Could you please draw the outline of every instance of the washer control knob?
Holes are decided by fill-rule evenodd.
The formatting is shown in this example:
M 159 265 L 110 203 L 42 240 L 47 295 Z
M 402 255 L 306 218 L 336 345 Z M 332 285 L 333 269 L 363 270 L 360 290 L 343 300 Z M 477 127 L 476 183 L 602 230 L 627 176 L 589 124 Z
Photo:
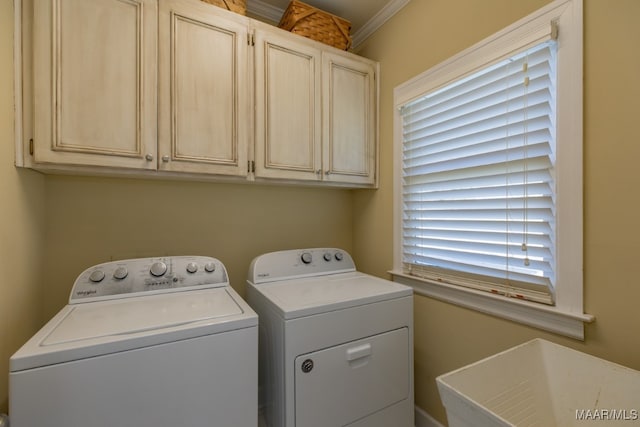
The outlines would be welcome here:
M 338 261 L 342 261 L 343 259 L 343 253 L 341 252 L 336 252 L 335 255 L 335 259 Z
M 194 262 L 189 262 L 186 267 L 187 272 L 192 274 L 197 272 L 198 270 L 198 265 Z
M 312 257 L 311 253 L 307 252 L 305 252 L 301 255 L 301 259 L 304 264 L 310 264 L 312 261 Z
M 328 262 L 331 261 L 332 257 L 330 253 L 329 252 L 325 252 L 323 256 L 323 259 Z
M 114 278 L 118 280 L 121 280 L 127 277 L 128 273 L 128 271 L 126 267 L 119 267 L 114 271 L 113 276 Z
M 98 283 L 102 281 L 105 277 L 105 273 L 101 270 L 96 270 L 92 272 L 89 277 L 89 280 L 94 283 Z
M 158 261 L 152 264 L 150 268 L 150 274 L 156 277 L 158 277 L 162 276 L 166 273 L 167 269 L 167 265 L 163 262 Z
M 205 264 L 204 268 L 206 272 L 210 273 L 214 272 L 216 268 L 215 263 L 211 262 L 209 262 Z

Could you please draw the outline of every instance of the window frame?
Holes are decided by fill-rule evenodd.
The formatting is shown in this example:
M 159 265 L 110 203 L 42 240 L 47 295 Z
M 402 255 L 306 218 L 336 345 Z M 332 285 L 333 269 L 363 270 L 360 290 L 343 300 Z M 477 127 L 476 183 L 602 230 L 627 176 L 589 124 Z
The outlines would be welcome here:
M 583 0 L 556 0 L 495 34 L 398 86 L 394 90 L 394 261 L 391 273 L 393 280 L 413 287 L 417 293 L 584 341 L 584 323 L 593 322 L 594 316 L 583 313 L 583 180 L 582 176 L 583 102 Z M 459 79 L 538 42 L 549 33 L 550 22 L 557 22 L 559 31 L 557 63 L 556 150 L 557 155 L 556 182 L 558 199 L 556 204 L 557 244 L 556 268 L 557 281 L 554 306 L 494 295 L 485 292 L 410 276 L 402 271 L 402 222 L 403 214 L 402 191 L 402 125 L 400 113 L 401 106 L 437 88 Z

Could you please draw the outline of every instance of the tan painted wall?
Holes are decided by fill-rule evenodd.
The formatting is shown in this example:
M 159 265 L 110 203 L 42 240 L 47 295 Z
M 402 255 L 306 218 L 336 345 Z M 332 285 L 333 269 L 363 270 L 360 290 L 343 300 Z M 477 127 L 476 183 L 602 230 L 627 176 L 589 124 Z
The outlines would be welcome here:
M 6 412 L 8 403 L 8 363 L 10 355 L 39 328 L 38 320 L 41 312 L 41 299 L 39 277 L 44 241 L 44 176 L 32 171 L 19 170 L 14 167 L 14 133 L 13 129 L 14 115 L 13 88 L 13 2 L 8 0 L 0 1 L 0 269 L 2 273 L 0 281 L 0 412 Z
M 243 296 L 246 276 L 250 262 L 258 254 L 275 250 L 317 246 L 335 246 L 350 251 L 352 247 L 352 198 L 349 190 L 267 186 L 254 184 L 229 184 L 58 176 L 48 176 L 46 185 L 47 229 L 45 271 L 52 279 L 44 290 L 45 302 L 42 321 L 48 319 L 65 304 L 74 279 L 85 268 L 107 260 L 162 255 L 196 254 L 217 257 L 226 265 L 233 287 Z
M 585 0 L 584 126 L 585 220 L 585 310 L 596 316 L 596 323 L 586 326 L 586 339 L 584 343 L 560 337 L 418 295 L 415 299 L 415 358 L 416 404 L 444 423 L 446 417 L 435 384 L 436 376 L 535 337 L 546 338 L 640 370 L 640 338 L 638 334 L 640 290 L 636 259 L 640 252 L 640 229 L 637 225 L 640 196 L 637 162 L 640 157 L 640 86 L 636 83 L 640 72 L 640 55 L 636 54 L 640 41 L 640 3 L 636 0 Z M 354 198 L 354 253 L 361 269 L 382 276 L 392 267 L 393 167 L 392 162 L 393 88 L 546 4 L 548 0 L 413 0 L 362 46 L 360 53 L 381 62 L 381 186 L 377 192 L 357 193 Z

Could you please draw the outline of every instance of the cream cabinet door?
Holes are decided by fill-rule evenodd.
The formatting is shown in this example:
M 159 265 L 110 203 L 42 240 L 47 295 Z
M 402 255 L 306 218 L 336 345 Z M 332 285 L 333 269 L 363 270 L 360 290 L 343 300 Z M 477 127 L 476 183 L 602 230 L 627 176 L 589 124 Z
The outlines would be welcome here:
M 377 87 L 376 78 L 377 64 L 365 58 L 346 56 L 325 52 L 323 56 L 323 169 L 324 180 L 332 182 L 368 185 L 377 185 Z
M 299 42 L 293 37 L 284 37 L 278 34 L 279 30 L 273 32 L 255 30 L 255 109 L 256 113 L 255 150 L 255 176 L 259 177 L 301 180 L 321 180 L 321 83 L 320 75 L 321 59 L 321 51 L 311 45 Z
M 251 126 L 247 54 L 248 19 L 203 2 L 190 0 L 160 0 L 159 20 L 159 170 L 229 175 L 247 175 L 247 149 Z
M 156 77 L 157 0 L 36 0 L 33 5 L 34 51 L 34 161 L 38 163 L 105 166 L 140 169 L 155 169 L 157 132 Z

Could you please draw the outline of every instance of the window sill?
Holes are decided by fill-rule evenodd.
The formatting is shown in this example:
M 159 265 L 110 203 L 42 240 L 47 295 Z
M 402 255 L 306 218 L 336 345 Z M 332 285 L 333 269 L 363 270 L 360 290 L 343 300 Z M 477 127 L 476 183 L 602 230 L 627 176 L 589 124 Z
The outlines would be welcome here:
M 417 294 L 433 298 L 523 324 L 584 341 L 584 323 L 592 323 L 596 318 L 592 315 L 568 312 L 555 307 L 494 295 L 484 292 L 441 283 L 411 276 L 396 270 L 389 271 L 394 281 L 412 287 Z

